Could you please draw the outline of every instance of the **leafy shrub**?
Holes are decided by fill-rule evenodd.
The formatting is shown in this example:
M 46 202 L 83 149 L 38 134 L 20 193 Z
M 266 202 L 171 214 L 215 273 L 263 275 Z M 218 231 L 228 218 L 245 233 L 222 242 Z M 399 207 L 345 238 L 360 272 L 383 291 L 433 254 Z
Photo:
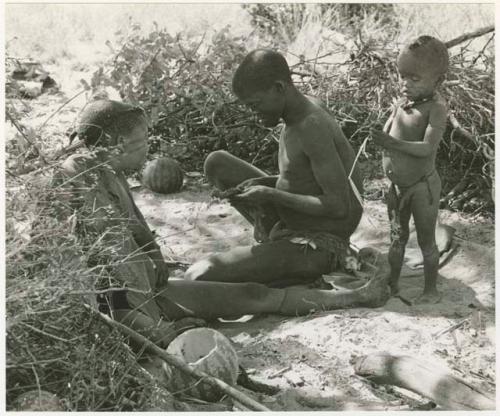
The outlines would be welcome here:
M 58 214 L 65 209 L 57 190 L 50 186 L 46 178 L 37 173 L 24 175 L 23 179 L 9 179 L 7 188 L 6 257 L 6 381 L 7 403 L 8 408 L 21 393 L 41 388 L 59 396 L 67 410 L 138 410 L 147 408 L 150 404 L 152 392 L 158 388 L 157 382 L 137 364 L 137 356 L 130 350 L 121 334 L 109 328 L 83 305 L 84 301 L 90 304 L 95 303 L 96 284 L 100 278 L 108 278 L 102 265 L 89 266 L 96 254 L 108 249 L 99 244 L 99 239 L 80 240 L 75 237 L 76 217 L 72 215 L 62 217 Z M 169 409 L 174 409 L 172 397 Z
M 270 130 L 260 126 L 252 115 L 235 101 L 230 90 L 231 77 L 236 65 L 245 56 L 247 39 L 231 36 L 228 28 L 207 37 L 182 39 L 157 29 L 144 38 L 138 29 L 128 37 L 117 42 L 122 45 L 109 64 L 109 70 L 102 68 L 93 76 L 93 88 L 110 85 L 118 89 L 124 99 L 142 105 L 150 115 L 153 135 L 151 152 L 176 158 L 187 168 L 201 169 L 205 157 L 211 150 L 224 149 L 270 172 L 276 171 L 277 129 Z M 365 7 L 341 8 L 335 6 L 311 9 L 303 5 L 256 5 L 246 5 L 255 17 L 254 24 L 270 36 L 279 25 L 286 21 L 285 16 L 291 13 L 291 20 L 303 21 L 313 14 L 332 21 L 343 16 L 343 22 L 360 21 L 359 30 L 349 39 L 349 49 L 342 51 L 344 59 L 329 63 L 320 57 L 306 59 L 302 56 L 291 65 L 296 84 L 302 92 L 322 98 L 338 120 L 355 148 L 360 146 L 373 126 L 381 128 L 389 115 L 394 98 L 399 96 L 395 63 L 397 52 L 390 40 L 396 37 L 396 30 L 387 30 L 387 22 L 394 18 L 392 7 L 378 9 L 376 14 Z M 470 189 L 477 187 L 475 204 L 464 209 L 471 211 L 492 211 L 493 164 L 494 64 L 492 49 L 486 47 L 472 59 L 465 46 L 452 57 L 449 79 L 441 89 L 450 107 L 450 122 L 438 154 L 437 165 L 443 179 L 443 205 L 462 210 L 465 201 L 455 203 L 449 193 L 457 185 Z M 369 141 L 366 154 L 378 158 L 380 150 Z M 265 19 L 272 21 L 272 26 L 260 27 Z
M 225 149 L 238 156 L 248 159 L 265 168 L 274 166 L 273 154 L 277 147 L 271 137 L 273 132 L 259 125 L 246 109 L 236 102 L 231 93 L 231 78 L 236 65 L 247 53 L 244 38 L 231 36 L 228 27 L 213 34 L 210 39 L 206 39 L 207 35 L 185 39 L 171 36 L 166 30 L 157 29 L 144 38 L 140 33 L 140 26 L 134 25 L 135 30 L 127 38 L 118 40 L 121 47 L 111 60 L 109 71 L 101 68 L 94 75 L 91 87 L 111 86 L 119 90 L 122 97 L 128 101 L 139 104 L 147 111 L 152 123 L 152 136 L 150 152 L 173 157 L 182 162 L 184 168 L 201 169 L 204 158 L 212 150 Z

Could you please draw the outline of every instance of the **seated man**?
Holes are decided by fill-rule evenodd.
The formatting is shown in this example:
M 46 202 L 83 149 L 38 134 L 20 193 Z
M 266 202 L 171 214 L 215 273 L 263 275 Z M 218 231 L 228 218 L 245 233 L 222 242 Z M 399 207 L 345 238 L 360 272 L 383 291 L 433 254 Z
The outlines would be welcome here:
M 168 279 L 168 270 L 152 233 L 132 197 L 123 171 L 140 169 L 147 155 L 147 121 L 141 108 L 111 101 L 100 100 L 89 104 L 82 114 L 74 136 L 78 135 L 89 149 L 81 153 L 72 155 L 61 165 L 53 184 L 59 196 L 57 203 L 61 208 L 61 214 L 68 217 L 76 212 L 79 235 L 96 254 L 91 256 L 94 269 L 106 271 L 103 275 L 105 283 L 111 282 L 114 286 L 110 302 L 112 316 L 161 345 L 166 346 L 176 335 L 175 321 L 188 317 L 210 319 L 248 314 L 273 313 L 288 315 L 306 314 L 318 309 L 335 309 L 359 306 L 377 307 L 386 302 L 388 294 L 383 271 L 361 288 L 354 290 L 322 290 L 297 287 L 284 289 L 270 288 L 262 284 L 250 282 L 242 283 L 195 281 L 180 279 Z
M 351 182 L 348 177 L 356 155 L 336 121 L 319 100 L 305 96 L 294 87 L 288 65 L 283 56 L 273 50 L 255 50 L 246 56 L 235 72 L 233 79 L 233 90 L 240 100 L 260 115 L 265 126 L 274 127 L 282 119 L 285 124 L 281 132 L 278 155 L 279 176 L 269 176 L 254 166 L 224 151 L 212 152 L 205 161 L 205 173 L 209 181 L 222 191 L 237 189 L 229 199 L 235 208 L 254 225 L 254 235 L 260 245 L 236 248 L 225 253 L 214 255 L 193 265 L 185 274 L 191 280 L 238 282 L 253 281 L 271 285 L 281 284 L 284 280 L 288 282 L 303 282 L 342 268 L 349 251 L 349 238 L 358 225 L 362 214 L 362 207 L 350 185 L 354 184 L 358 192 L 362 192 L 362 182 L 358 169 L 354 169 Z

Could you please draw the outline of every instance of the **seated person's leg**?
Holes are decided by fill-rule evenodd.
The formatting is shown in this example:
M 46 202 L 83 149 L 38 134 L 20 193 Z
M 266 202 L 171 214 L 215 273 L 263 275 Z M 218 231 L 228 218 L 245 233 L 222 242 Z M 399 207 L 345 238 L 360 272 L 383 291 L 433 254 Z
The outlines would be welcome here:
M 264 243 L 260 245 L 235 248 L 227 252 L 213 255 L 196 263 L 187 270 L 185 276 L 186 280 L 230 282 L 257 282 L 266 284 L 285 279 L 299 279 L 304 282 L 318 277 L 331 271 L 332 254 L 325 250 L 312 248 L 306 245 L 292 243 L 284 240 Z
M 189 316 L 206 319 L 225 318 L 249 314 L 273 313 L 292 316 L 308 314 L 312 311 L 331 310 L 355 307 L 378 307 L 383 305 L 389 297 L 389 292 L 387 284 L 387 270 L 381 270 L 366 284 L 358 289 L 324 290 L 293 287 L 286 289 L 273 289 L 258 283 L 234 283 L 189 281 L 172 279 L 169 283 L 167 288 L 161 292 L 157 298 L 157 302 L 167 320 L 174 320 Z
M 204 173 L 210 183 L 221 190 L 225 190 L 229 188 L 235 187 L 242 182 L 248 179 L 258 177 L 267 176 L 266 173 L 247 162 L 227 152 L 227 151 L 220 150 L 212 152 L 208 155 L 204 163 Z
M 204 163 L 204 173 L 210 183 L 222 191 L 235 187 L 244 181 L 248 179 L 267 176 L 266 173 L 242 159 L 238 158 L 223 150 L 219 150 L 209 154 Z M 251 223 L 255 227 L 254 236 L 257 241 L 266 241 L 272 227 L 279 219 L 279 218 L 273 206 L 269 204 L 262 205 L 258 207 L 251 207 L 245 204 L 232 202 L 232 206 L 239 211 L 241 215 Z
M 378 307 L 383 306 L 389 297 L 388 278 L 386 269 L 379 269 L 378 273 L 369 280 L 366 284 L 359 288 L 355 289 L 322 290 L 320 289 L 307 289 L 292 287 L 284 290 L 286 293 L 284 299 L 279 308 L 278 313 L 285 315 L 305 315 L 314 311 L 344 309 L 359 307 Z
M 279 289 L 271 289 L 261 284 L 255 283 L 233 283 L 211 282 L 191 281 L 171 279 L 166 289 L 159 293 L 156 300 L 167 320 L 175 320 L 186 317 L 196 317 L 208 320 L 219 318 L 229 318 L 249 314 L 272 313 L 277 311 L 284 298 L 285 292 Z

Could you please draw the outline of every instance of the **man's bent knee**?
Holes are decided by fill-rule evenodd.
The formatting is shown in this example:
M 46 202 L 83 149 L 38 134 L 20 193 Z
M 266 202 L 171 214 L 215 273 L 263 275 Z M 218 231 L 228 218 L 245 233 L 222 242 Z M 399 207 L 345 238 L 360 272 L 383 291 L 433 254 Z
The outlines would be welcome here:
M 217 180 L 221 174 L 224 169 L 224 163 L 227 159 L 230 154 L 226 151 L 222 150 L 217 150 L 209 154 L 205 160 L 204 165 L 204 173 L 210 183 L 217 185 Z

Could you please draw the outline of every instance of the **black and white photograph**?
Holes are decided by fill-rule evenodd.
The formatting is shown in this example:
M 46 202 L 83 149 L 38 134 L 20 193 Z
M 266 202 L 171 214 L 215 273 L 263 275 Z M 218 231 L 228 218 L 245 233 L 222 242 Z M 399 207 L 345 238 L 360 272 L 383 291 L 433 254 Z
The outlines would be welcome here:
M 488 416 L 496 412 L 495 182 L 495 3 L 206 2 L 84 3 L 6 1 L 4 5 L 4 249 L 5 373 L 2 411 L 55 412 L 213 412 L 288 411 L 366 414 L 397 412 L 479 411 Z

